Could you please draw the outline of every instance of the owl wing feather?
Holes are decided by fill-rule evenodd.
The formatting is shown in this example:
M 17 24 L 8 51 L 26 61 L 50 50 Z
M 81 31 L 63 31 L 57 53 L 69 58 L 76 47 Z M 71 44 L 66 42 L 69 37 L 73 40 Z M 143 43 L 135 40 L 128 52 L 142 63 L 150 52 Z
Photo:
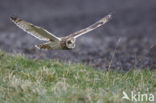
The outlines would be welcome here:
M 48 41 L 60 41 L 60 39 L 61 38 L 57 37 L 46 30 L 40 27 L 34 25 L 21 19 L 14 17 L 10 17 L 11 21 L 13 22 L 20 28 L 26 32 L 39 39 L 39 40 Z
M 106 16 L 98 21 L 92 25 L 86 28 L 76 32 L 69 35 L 68 37 L 72 37 L 76 38 L 84 34 L 86 34 L 86 33 L 91 31 L 103 25 L 109 21 L 111 19 L 112 15 L 110 14 Z

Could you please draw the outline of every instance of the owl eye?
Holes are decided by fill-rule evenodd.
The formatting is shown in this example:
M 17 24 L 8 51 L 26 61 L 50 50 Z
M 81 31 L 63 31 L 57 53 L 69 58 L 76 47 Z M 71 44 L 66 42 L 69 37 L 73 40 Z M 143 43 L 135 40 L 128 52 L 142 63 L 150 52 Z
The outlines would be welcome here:
M 70 40 L 66 43 L 71 44 L 72 44 L 72 42 Z

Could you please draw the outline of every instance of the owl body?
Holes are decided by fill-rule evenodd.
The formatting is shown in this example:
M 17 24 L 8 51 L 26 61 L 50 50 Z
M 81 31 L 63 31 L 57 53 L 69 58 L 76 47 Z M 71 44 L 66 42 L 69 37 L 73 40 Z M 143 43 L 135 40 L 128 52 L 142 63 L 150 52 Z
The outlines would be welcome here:
M 61 38 L 60 42 L 56 42 L 52 41 L 44 44 L 36 45 L 36 47 L 40 49 L 51 50 L 63 50 L 61 49 L 66 50 L 72 50 L 75 46 L 75 39 L 73 38 L 64 37 L 62 38 Z
M 34 46 L 39 49 L 50 50 L 61 50 L 62 48 L 60 42 L 47 42 L 47 43 L 36 45 Z

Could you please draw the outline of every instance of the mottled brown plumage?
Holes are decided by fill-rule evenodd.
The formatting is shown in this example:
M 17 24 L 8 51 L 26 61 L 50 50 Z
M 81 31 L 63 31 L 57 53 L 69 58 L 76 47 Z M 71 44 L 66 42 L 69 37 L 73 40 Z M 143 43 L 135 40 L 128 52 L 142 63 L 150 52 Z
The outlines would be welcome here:
M 59 49 L 66 50 L 70 50 L 74 48 L 75 46 L 75 44 L 76 38 L 80 36 L 97 28 L 98 27 L 102 26 L 103 25 L 111 19 L 111 14 L 110 14 L 105 17 L 101 19 L 92 25 L 86 28 L 71 34 L 65 37 L 62 37 L 60 38 L 56 36 L 44 29 L 40 27 L 34 25 L 21 19 L 14 17 L 10 17 L 10 18 L 12 21 L 13 22 L 20 28 L 26 32 L 39 39 L 39 40 L 48 41 L 48 42 L 44 44 L 36 45 L 36 47 L 40 49 L 55 50 Z

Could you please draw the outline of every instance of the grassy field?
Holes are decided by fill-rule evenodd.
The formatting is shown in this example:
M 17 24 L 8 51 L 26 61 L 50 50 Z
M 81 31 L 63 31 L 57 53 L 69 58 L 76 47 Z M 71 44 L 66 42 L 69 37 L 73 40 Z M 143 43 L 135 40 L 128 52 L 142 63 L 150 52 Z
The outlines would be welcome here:
M 151 93 L 156 95 L 156 70 L 151 71 L 147 70 L 133 70 L 125 73 L 111 70 L 109 71 L 99 71 L 87 66 L 80 64 L 76 64 L 59 62 L 54 60 L 34 60 L 28 59 L 23 56 L 19 55 L 11 55 L 0 51 L 0 103 L 132 103 L 132 101 L 122 99 L 123 94 L 122 93 L 124 90 L 129 96 L 132 91 L 143 93 Z M 140 103 L 149 103 L 147 101 Z

